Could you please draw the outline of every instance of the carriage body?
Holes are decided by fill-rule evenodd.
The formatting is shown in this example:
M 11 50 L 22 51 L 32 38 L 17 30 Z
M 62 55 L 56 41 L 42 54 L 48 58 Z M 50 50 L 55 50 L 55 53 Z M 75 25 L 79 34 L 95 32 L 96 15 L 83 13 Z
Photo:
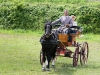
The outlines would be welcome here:
M 79 36 L 81 33 L 78 29 L 76 33 L 64 34 L 60 34 L 62 33 L 58 34 L 58 37 L 59 45 L 56 51 L 56 55 L 59 56 L 61 56 L 73 58 L 73 65 L 74 67 L 77 66 L 78 62 L 78 59 L 80 55 L 80 61 L 81 65 L 86 64 L 88 59 L 89 50 L 88 43 L 86 42 L 82 42 L 84 43 L 80 44 L 76 41 L 76 37 L 80 38 L 79 37 Z M 72 37 L 72 41 L 70 42 L 68 41 L 69 37 L 70 35 Z M 70 50 L 69 47 L 74 47 L 74 51 Z
M 62 46 L 63 45 L 67 47 L 68 46 L 72 46 L 72 43 L 75 43 L 76 39 L 76 34 L 72 34 L 69 36 L 72 36 L 72 42 L 68 42 L 68 36 L 70 35 L 66 34 L 58 34 L 58 37 L 60 42 L 60 46 Z

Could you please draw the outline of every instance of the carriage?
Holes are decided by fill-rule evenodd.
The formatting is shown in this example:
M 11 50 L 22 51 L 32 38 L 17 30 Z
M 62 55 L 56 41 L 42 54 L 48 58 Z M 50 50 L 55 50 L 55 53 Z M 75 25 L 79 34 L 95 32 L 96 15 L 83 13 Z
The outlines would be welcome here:
M 88 43 L 86 42 L 81 43 L 81 44 L 77 42 L 76 41 L 76 37 L 80 37 L 78 36 L 82 33 L 79 31 L 76 32 L 78 33 L 64 34 L 58 34 L 59 39 L 58 42 L 59 40 L 59 45 L 56 51 L 56 55 L 59 56 L 61 56 L 73 58 L 73 67 L 77 66 L 79 57 L 80 57 L 80 61 L 81 65 L 83 65 L 87 63 L 88 59 L 89 50 Z M 72 36 L 72 41 L 70 42 L 68 42 L 68 36 Z M 76 49 L 74 50 L 73 51 L 69 49 L 71 47 L 75 47 L 72 49 Z
M 80 56 L 80 63 L 81 65 L 85 65 L 86 64 L 88 60 L 89 50 L 88 43 L 86 42 L 81 43 L 81 44 L 76 41 L 76 38 L 79 37 L 80 33 L 81 35 L 80 29 L 76 26 L 75 26 L 71 28 L 77 30 L 77 32 L 75 33 L 66 34 L 62 33 L 58 33 L 58 43 L 59 43 L 57 48 L 56 51 L 56 57 L 59 56 L 68 57 L 73 59 L 73 63 L 72 61 L 73 67 L 74 67 L 78 65 L 78 61 Z M 40 62 L 42 65 L 43 61 L 43 57 L 42 59 L 43 55 L 42 57 L 42 51 L 40 51 Z M 72 37 L 72 41 L 70 42 L 68 42 L 68 37 L 71 36 Z M 71 49 L 68 48 L 72 48 L 70 47 L 74 48 L 73 52 Z

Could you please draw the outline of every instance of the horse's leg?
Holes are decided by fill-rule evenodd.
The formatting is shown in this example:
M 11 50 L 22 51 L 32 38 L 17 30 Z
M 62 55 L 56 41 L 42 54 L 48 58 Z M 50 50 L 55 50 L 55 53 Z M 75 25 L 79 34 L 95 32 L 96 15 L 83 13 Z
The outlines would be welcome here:
M 54 53 L 52 56 L 52 67 L 55 68 L 55 64 L 56 58 Z
M 52 66 L 54 69 L 55 65 L 55 58 L 53 56 L 52 62 Z
M 45 62 L 46 58 L 45 55 L 45 51 L 43 51 L 43 61 L 42 70 L 45 71 L 46 66 Z
M 52 67 L 55 68 L 55 64 L 56 58 L 56 50 L 57 46 L 56 46 L 53 51 L 53 55 L 51 56 L 53 56 L 52 63 Z
M 46 59 L 46 68 L 48 64 L 48 62 L 47 57 Z
M 50 71 L 50 52 L 47 52 L 47 60 L 48 62 L 47 67 L 47 71 Z

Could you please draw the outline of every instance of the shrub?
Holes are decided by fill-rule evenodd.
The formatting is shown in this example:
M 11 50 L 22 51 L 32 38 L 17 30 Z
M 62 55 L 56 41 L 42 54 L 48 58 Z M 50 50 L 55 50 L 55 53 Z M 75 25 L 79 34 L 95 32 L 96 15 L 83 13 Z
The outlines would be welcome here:
M 77 16 L 77 20 L 79 25 L 84 27 L 84 32 L 86 33 L 87 32 L 100 33 L 99 29 L 100 27 L 99 23 L 100 25 L 100 11 L 97 7 L 93 6 L 89 5 L 91 6 L 83 5 L 81 6 L 70 10 L 70 12 L 76 15 Z
M 42 5 L 30 6 L 29 4 L 25 4 L 20 2 L 15 3 L 17 2 L 10 4 L 4 3 L 1 5 L 0 6 L 1 8 L 0 9 L 1 13 L 0 11 L 0 18 L 1 16 L 0 21 L 0 25 L 3 25 L 3 28 L 10 29 L 30 29 L 34 30 L 39 29 L 43 29 L 43 25 L 46 19 L 49 20 L 53 20 L 60 15 L 60 12 L 58 12 L 62 10 L 61 6 L 59 9 L 58 7 L 56 8 L 51 6 L 47 4 Z
M 85 5 L 77 6 L 73 5 L 73 6 L 69 4 L 68 6 L 67 4 L 60 6 L 53 6 L 49 4 L 42 4 L 32 5 L 30 4 L 17 1 L 18 2 L 13 2 L 9 3 L 5 2 L 0 5 L 0 28 L 11 29 L 22 29 L 27 30 L 25 29 L 36 30 L 43 29 L 45 21 L 48 20 L 49 20 L 53 21 L 57 19 L 62 15 L 63 15 L 63 10 L 67 8 L 69 11 L 71 16 L 73 14 L 77 16 L 77 20 L 79 25 L 83 27 L 84 27 L 84 32 L 87 33 L 85 32 L 90 32 L 92 31 L 94 33 L 100 33 L 100 28 L 99 30 L 100 26 L 99 24 L 100 22 L 100 9 L 97 7 L 100 5 L 94 6 L 89 6 Z

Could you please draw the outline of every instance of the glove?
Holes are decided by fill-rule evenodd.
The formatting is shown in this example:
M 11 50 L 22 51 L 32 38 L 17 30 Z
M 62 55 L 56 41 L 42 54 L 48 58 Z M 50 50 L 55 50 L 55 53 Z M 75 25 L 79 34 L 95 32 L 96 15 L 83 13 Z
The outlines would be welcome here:
M 69 24 L 66 24 L 66 28 L 70 27 L 69 26 Z

